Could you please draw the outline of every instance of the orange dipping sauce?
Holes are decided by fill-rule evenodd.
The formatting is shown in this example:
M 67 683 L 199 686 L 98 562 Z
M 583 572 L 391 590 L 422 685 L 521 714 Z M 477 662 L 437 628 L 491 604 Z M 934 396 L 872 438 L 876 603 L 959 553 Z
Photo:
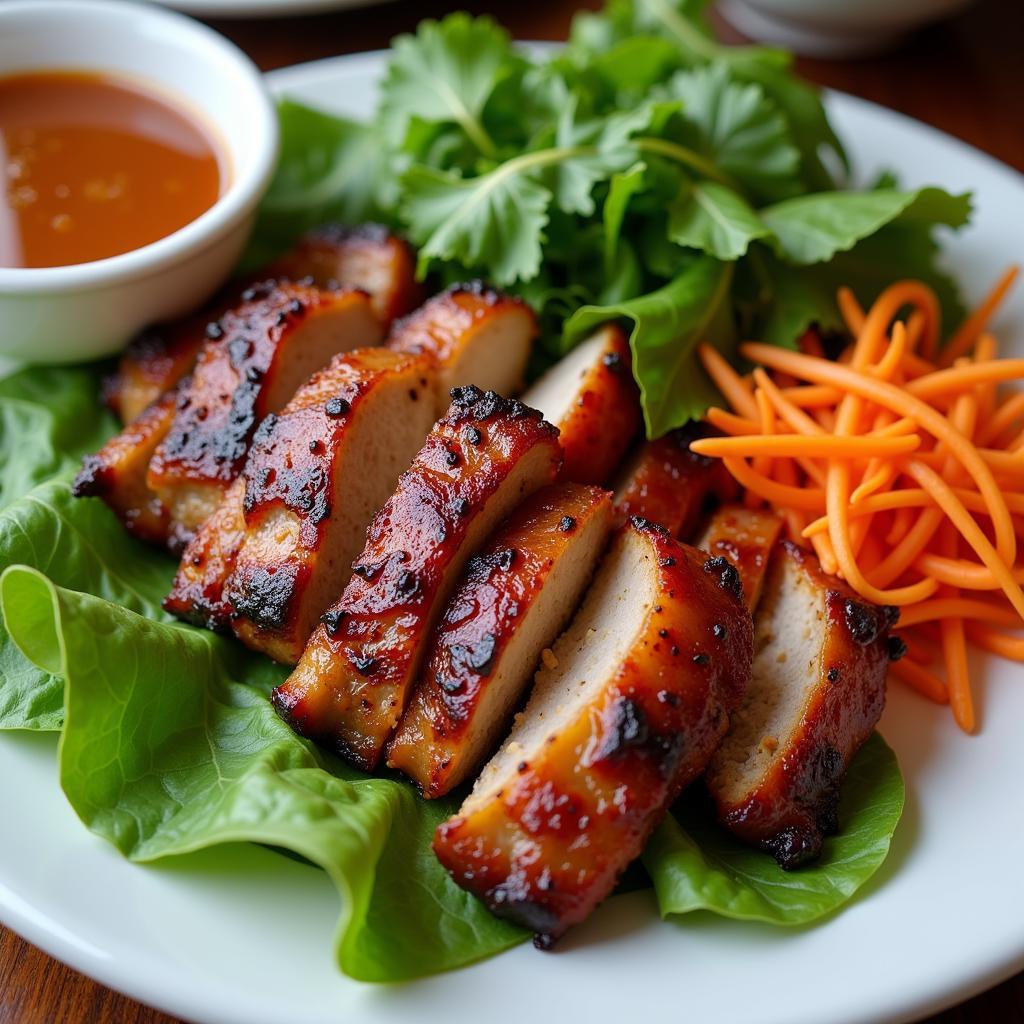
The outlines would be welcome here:
M 197 218 L 217 201 L 227 183 L 225 161 L 205 127 L 187 113 L 170 105 L 164 97 L 131 80 L 84 72 L 38 72 L 0 78 L 0 267 L 49 267 L 83 263 L 131 251 L 165 237 Z

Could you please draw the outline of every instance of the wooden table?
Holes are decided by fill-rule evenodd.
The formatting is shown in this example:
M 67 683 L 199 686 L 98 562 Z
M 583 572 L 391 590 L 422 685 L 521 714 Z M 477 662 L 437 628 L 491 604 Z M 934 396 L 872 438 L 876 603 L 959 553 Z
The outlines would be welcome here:
M 811 80 L 885 104 L 965 140 L 1024 172 L 1024 5 L 1012 0 L 987 0 L 958 18 L 920 32 L 896 52 L 872 59 L 844 62 L 800 60 L 800 71 Z M 0 1024 L 172 1024 L 172 1019 L 98 985 L 40 952 L 0 927 Z M 420 17 L 439 16 L 454 5 L 436 0 L 402 0 L 388 5 L 318 17 L 213 23 L 267 70 L 338 54 L 385 47 L 393 34 L 413 30 Z M 564 40 L 574 9 L 600 4 L 574 4 L 559 0 L 476 0 L 460 4 L 471 12 L 493 14 L 518 38 Z M 930 1020 L 929 1024 L 1007 1024 L 1024 1021 L 1024 978 L 1024 974 Z M 723 39 L 740 39 L 726 24 L 718 25 Z M 935 173 L 941 184 L 941 167 Z

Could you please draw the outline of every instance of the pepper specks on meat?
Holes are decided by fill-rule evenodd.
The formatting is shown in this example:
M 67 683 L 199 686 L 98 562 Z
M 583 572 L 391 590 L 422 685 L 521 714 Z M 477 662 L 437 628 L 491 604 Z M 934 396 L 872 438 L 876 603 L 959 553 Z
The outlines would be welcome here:
M 570 532 L 576 527 L 576 519 L 567 515 L 562 517 L 559 523 L 558 528 L 560 532 Z
M 906 644 L 903 639 L 894 635 L 887 638 L 887 651 L 889 659 L 894 662 L 903 658 L 906 654 L 908 649 Z
M 704 571 L 718 576 L 719 584 L 722 588 L 730 592 L 739 600 L 743 600 L 743 591 L 741 577 L 735 566 L 722 556 L 718 556 L 708 559 L 703 565 Z
M 341 397 L 335 397 L 328 400 L 325 404 L 324 410 L 327 416 L 334 418 L 339 418 L 346 415 L 350 411 L 351 407 L 350 403 L 345 399 Z

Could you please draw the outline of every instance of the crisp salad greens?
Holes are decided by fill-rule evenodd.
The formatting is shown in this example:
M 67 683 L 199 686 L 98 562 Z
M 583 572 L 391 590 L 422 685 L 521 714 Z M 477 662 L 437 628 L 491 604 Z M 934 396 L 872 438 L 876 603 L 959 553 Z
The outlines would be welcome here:
M 420 271 L 442 282 L 478 275 L 520 293 L 540 312 L 549 359 L 571 347 L 599 320 L 618 316 L 632 323 L 631 342 L 649 437 L 657 436 L 704 412 L 712 393 L 694 363 L 694 346 L 705 339 L 728 352 L 740 336 L 791 346 L 812 322 L 827 331 L 842 326 L 834 296 L 839 285 L 851 286 L 862 302 L 870 302 L 884 286 L 901 277 L 921 278 L 939 289 L 947 327 L 963 316 L 954 285 L 936 266 L 936 227 L 958 228 L 969 218 L 970 200 L 932 187 L 903 192 L 887 177 L 865 191 L 846 188 L 847 159 L 815 91 L 791 75 L 787 53 L 763 47 L 725 47 L 714 41 L 702 19 L 703 0 L 611 0 L 603 14 L 579 14 L 566 49 L 534 56 L 514 47 L 505 32 L 490 20 L 457 13 L 395 40 L 376 113 L 363 123 L 334 118 L 285 101 L 281 108 L 284 144 L 281 168 L 265 204 L 256 255 L 263 258 L 324 217 L 380 219 L 405 232 L 420 248 Z
M 840 259 L 862 267 L 866 293 L 885 277 L 887 259 L 903 273 L 931 274 L 933 224 L 962 221 L 967 205 L 932 190 L 906 195 L 887 186 L 866 194 L 835 194 L 825 158 L 843 156 L 813 93 L 788 75 L 782 54 L 759 50 L 723 51 L 706 36 L 692 8 L 645 0 L 578 19 L 569 49 L 550 66 L 527 61 L 492 23 L 455 16 L 396 43 L 379 116 L 370 128 L 284 104 L 285 155 L 249 257 L 270 255 L 292 234 L 326 217 L 385 217 L 410 230 L 424 247 L 424 269 L 441 279 L 477 271 L 513 285 L 541 307 L 549 325 L 572 314 L 552 353 L 610 314 L 629 318 L 652 431 L 677 423 L 703 401 L 687 368 L 692 341 L 709 336 L 725 345 L 743 323 L 758 323 L 786 343 L 812 319 L 827 326 L 835 316 L 827 296 Z M 433 829 L 457 807 L 459 797 L 426 803 L 397 776 L 359 774 L 293 733 L 272 712 L 267 695 L 285 671 L 230 640 L 175 622 L 159 607 L 176 567 L 169 556 L 132 540 L 102 503 L 71 499 L 70 481 L 79 460 L 117 428 L 98 400 L 99 368 L 27 369 L 0 382 L 0 729 L 60 731 L 60 785 L 85 825 L 140 863 L 227 842 L 252 841 L 288 850 L 327 871 L 342 897 L 336 951 L 341 970 L 361 980 L 394 981 L 451 969 L 499 952 L 527 937 L 451 882 L 430 851 Z M 743 847 L 686 803 L 660 827 L 642 859 L 664 916 L 698 910 L 803 925 L 840 907 L 883 861 L 903 805 L 903 783 L 892 751 L 876 736 L 855 759 L 840 809 L 843 828 L 815 867 L 784 874 L 769 857 Z

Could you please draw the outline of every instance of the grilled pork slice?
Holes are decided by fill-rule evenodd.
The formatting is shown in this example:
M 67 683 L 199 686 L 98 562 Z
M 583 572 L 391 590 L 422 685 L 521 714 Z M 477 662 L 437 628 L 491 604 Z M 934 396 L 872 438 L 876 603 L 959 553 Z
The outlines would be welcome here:
M 452 391 L 454 400 L 367 531 L 366 545 L 353 568 L 354 574 L 340 599 L 325 613 L 293 674 L 274 693 L 275 706 L 299 733 L 329 743 L 358 767 L 373 769 L 389 735 L 399 720 L 419 672 L 435 625 L 464 566 L 494 528 L 525 497 L 553 480 L 561 462 L 556 430 L 534 411 L 518 402 L 469 386 Z
M 530 308 L 519 299 L 507 296 L 478 281 L 455 285 L 429 299 L 423 306 L 395 325 L 385 344 L 390 350 L 415 355 L 426 355 L 434 359 L 439 373 L 437 416 L 442 416 L 447 408 L 450 389 L 468 384 L 505 395 L 521 391 L 527 362 L 537 329 L 536 320 Z
M 422 289 L 416 280 L 416 256 L 409 244 L 382 225 L 370 223 L 353 227 L 331 223 L 316 228 L 298 240 L 288 252 L 268 268 L 266 276 L 301 280 L 308 277 L 318 286 L 359 289 L 369 294 L 375 312 L 386 329 L 396 318 L 406 315 L 422 300 Z
M 715 511 L 695 546 L 713 556 L 724 557 L 739 570 L 748 611 L 753 615 L 759 603 L 769 562 L 782 528 L 782 519 L 770 511 L 759 509 L 748 509 L 739 504 L 726 504 Z
M 418 783 L 426 797 L 442 796 L 473 773 L 493 749 L 533 676 L 542 651 L 549 647 L 571 616 L 604 548 L 613 518 L 610 495 L 597 488 L 563 482 L 544 489 L 522 504 L 468 564 L 466 572 L 437 629 L 424 675 L 388 749 L 388 765 L 402 770 Z
M 232 608 L 224 596 L 224 583 L 232 570 L 246 534 L 246 525 L 244 509 L 246 482 L 243 474 L 233 482 L 212 515 L 203 523 L 186 545 L 168 597 L 162 603 L 166 611 L 195 625 L 218 631 L 226 631 L 229 627 Z
M 298 280 L 308 278 L 319 287 L 359 289 L 368 292 L 372 306 L 386 331 L 394 319 L 407 313 L 420 301 L 420 289 L 415 280 L 415 256 L 406 242 L 383 227 L 371 224 L 349 229 L 336 225 L 326 225 L 301 238 L 292 249 L 259 277 Z M 201 311 L 176 321 L 145 330 L 129 343 L 116 372 L 105 384 L 105 400 L 125 424 L 133 420 L 150 404 L 192 370 L 207 337 L 220 335 L 219 320 L 256 281 L 229 282 Z
M 585 917 L 609 894 L 621 872 L 640 852 L 654 827 L 684 786 L 702 772 L 727 727 L 729 713 L 741 699 L 751 664 L 751 621 L 739 597 L 738 577 L 731 565 L 673 541 L 663 528 L 636 518 L 620 530 L 577 615 L 538 675 L 530 701 L 456 816 L 437 828 L 433 849 L 458 884 L 484 899 L 494 912 L 536 931 L 535 943 L 544 948 Z
M 159 496 L 146 485 L 146 471 L 152 455 L 166 434 L 176 414 L 179 395 L 177 388 L 164 394 L 119 434 L 108 440 L 98 453 L 86 457 L 73 484 L 73 494 L 77 497 L 99 497 L 112 509 L 129 532 L 142 540 L 161 545 L 167 543 L 170 526 L 170 514 Z
M 706 458 L 689 451 L 691 441 L 704 434 L 699 426 L 690 425 L 673 431 L 654 441 L 644 441 L 628 462 L 618 481 L 615 491 L 616 510 L 623 521 L 633 516 L 640 516 L 664 525 L 673 536 L 688 540 L 696 527 L 708 501 L 714 499 L 725 501 L 731 500 L 737 496 L 737 485 L 719 460 Z
M 146 483 L 168 507 L 172 522 L 172 539 L 184 543 L 212 513 L 233 480 L 240 473 L 256 427 L 266 415 L 280 411 L 305 379 L 328 363 L 334 354 L 379 343 L 382 332 L 365 293 L 357 291 L 329 291 L 292 283 L 267 282 L 246 292 L 250 298 L 224 315 L 218 323 L 223 336 L 205 345 L 188 386 L 184 388 L 173 424 L 150 462 Z
M 772 853 L 783 868 L 793 868 L 819 855 L 823 836 L 836 832 L 838 791 L 849 761 L 877 723 L 884 705 L 889 633 L 899 614 L 895 608 L 867 606 L 839 581 L 824 574 L 812 555 L 787 541 L 781 541 L 774 552 L 755 624 L 755 653 L 748 696 L 733 717 L 730 731 L 713 757 L 705 779 L 722 822 L 739 837 Z
M 435 402 L 430 381 L 430 361 L 379 349 L 365 349 L 339 356 L 301 388 L 279 417 L 267 417 L 258 431 L 245 468 L 245 537 L 225 589 L 226 602 L 233 610 L 231 628 L 244 644 L 283 663 L 296 664 L 319 618 L 348 582 L 353 561 L 363 548 L 368 524 L 393 490 L 432 427 Z
M 536 381 L 521 398 L 525 403 L 540 410 L 548 421 L 558 426 L 564 453 L 562 479 L 602 485 L 608 481 L 622 457 L 640 430 L 642 418 L 638 388 L 632 376 L 629 342 L 619 325 L 609 324 L 600 328 Z

